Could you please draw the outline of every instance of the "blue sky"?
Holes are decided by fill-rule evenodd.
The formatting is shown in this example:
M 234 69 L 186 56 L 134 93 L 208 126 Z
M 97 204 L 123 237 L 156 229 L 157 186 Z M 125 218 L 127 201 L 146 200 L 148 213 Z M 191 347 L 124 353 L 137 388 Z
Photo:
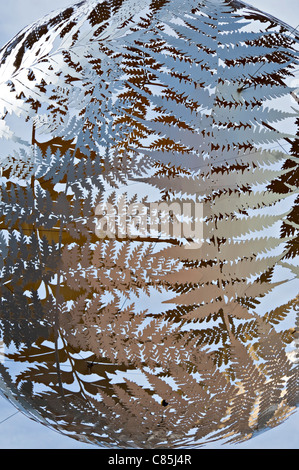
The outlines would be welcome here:
M 2 423 L 1 422 L 16 412 L 15 408 L 0 396 L 0 449 L 54 449 L 65 448 L 69 449 L 90 448 L 95 447 L 79 443 L 71 438 L 63 436 L 28 418 L 20 412 L 16 414 Z M 21 29 L 28 24 L 53 10 L 72 4 L 72 0 L 11 0 L 7 2 L 1 0 L 2 4 L 0 20 L 0 48 Z M 299 449 L 299 416 L 297 411 L 286 422 L 275 428 L 265 432 L 245 443 L 233 448 L 252 449 L 258 449 L 262 448 L 271 449 L 279 448 L 286 449 Z M 299 22 L 299 9 L 298 0 L 250 0 L 250 4 L 279 18 L 295 28 Z M 206 448 L 228 448 L 231 446 L 220 446 L 220 444 L 212 444 Z

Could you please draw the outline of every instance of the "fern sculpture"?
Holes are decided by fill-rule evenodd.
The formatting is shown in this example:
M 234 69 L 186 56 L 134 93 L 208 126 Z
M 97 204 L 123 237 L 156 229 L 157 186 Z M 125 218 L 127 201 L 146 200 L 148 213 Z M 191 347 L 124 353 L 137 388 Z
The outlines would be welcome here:
M 4 364 L 0 364 L 1 391 L 32 418 L 69 436 L 103 447 L 129 448 L 198 447 L 210 441 L 237 442 L 253 437 L 260 429 L 277 426 L 295 411 L 298 401 L 298 299 L 296 287 L 298 244 L 297 149 L 298 145 L 296 91 L 289 85 L 297 66 L 297 32 L 280 21 L 239 1 L 174 1 L 88 0 L 46 17 L 22 31 L 0 51 L 1 92 L 0 96 L 1 178 L 0 218 L 1 272 L 0 333 L 6 349 Z M 96 227 L 103 208 L 119 205 L 113 234 Z M 152 206 L 157 219 L 167 207 L 173 208 L 166 217 L 168 235 L 160 219 L 156 232 L 147 229 Z M 191 236 L 176 230 L 180 223 L 202 228 Z M 130 220 L 137 234 L 121 231 Z M 19 371 L 14 377 L 9 368 L 17 362 Z M 200 212 L 183 210 L 200 206 Z M 145 230 L 140 222 L 145 211 Z

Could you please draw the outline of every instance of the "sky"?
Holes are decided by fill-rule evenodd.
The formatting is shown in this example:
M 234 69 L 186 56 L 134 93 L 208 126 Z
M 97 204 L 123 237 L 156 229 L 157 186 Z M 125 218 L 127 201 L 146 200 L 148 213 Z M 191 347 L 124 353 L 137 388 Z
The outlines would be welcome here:
M 96 447 L 80 443 L 70 438 L 53 431 L 40 424 L 29 419 L 20 412 L 16 414 L 16 409 L 0 396 L 0 449 L 91 449 Z M 0 48 L 25 26 L 54 10 L 73 4 L 72 0 L 8 0 L 0 0 L 1 11 L 0 20 Z M 299 449 L 299 415 L 297 411 L 285 422 L 276 428 L 269 430 L 242 444 L 232 446 L 236 449 Z M 294 28 L 299 25 L 299 5 L 298 0 L 250 0 L 249 4 L 271 14 L 287 23 Z M 231 447 L 218 444 L 207 445 L 206 449 L 227 448 Z

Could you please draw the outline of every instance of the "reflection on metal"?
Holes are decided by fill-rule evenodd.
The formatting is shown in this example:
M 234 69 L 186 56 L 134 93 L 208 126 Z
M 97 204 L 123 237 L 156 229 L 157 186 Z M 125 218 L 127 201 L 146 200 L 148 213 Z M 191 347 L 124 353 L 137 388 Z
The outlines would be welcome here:
M 297 133 L 298 115 L 297 91 L 291 86 L 297 64 L 297 32 L 270 16 L 237 1 L 213 0 L 158 1 L 108 0 L 103 2 L 88 0 L 51 15 L 22 31 L 1 50 L 0 120 L 2 184 L 0 206 L 1 281 L 0 330 L 5 358 L 0 364 L 1 392 L 31 417 L 72 437 L 101 446 L 124 448 L 198 447 L 212 440 L 236 442 L 253 437 L 258 430 L 281 424 L 296 408 L 298 401 L 297 331 L 298 327 L 298 291 L 296 259 L 298 255 Z M 173 230 L 168 239 L 162 231 L 142 237 L 98 236 L 96 207 L 115 207 L 119 196 L 138 209 L 154 203 L 200 204 L 202 217 L 171 211 L 170 220 L 200 222 L 200 236 L 191 241 Z

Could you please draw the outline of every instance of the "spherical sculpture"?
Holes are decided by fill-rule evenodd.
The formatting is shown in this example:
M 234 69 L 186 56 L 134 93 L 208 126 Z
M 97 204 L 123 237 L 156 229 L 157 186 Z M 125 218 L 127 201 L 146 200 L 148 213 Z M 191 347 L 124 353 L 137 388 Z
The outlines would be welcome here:
M 298 180 L 298 95 L 294 85 L 298 65 L 297 32 L 286 24 L 242 2 L 231 0 L 140 0 L 86 0 L 48 16 L 21 31 L 0 51 L 0 160 L 1 164 L 0 225 L 1 272 L 0 334 L 5 358 L 0 366 L 0 392 L 33 419 L 76 439 L 103 447 L 132 448 L 197 448 L 212 440 L 235 443 L 253 437 L 261 429 L 278 425 L 295 410 L 298 402 L 297 330 Z

